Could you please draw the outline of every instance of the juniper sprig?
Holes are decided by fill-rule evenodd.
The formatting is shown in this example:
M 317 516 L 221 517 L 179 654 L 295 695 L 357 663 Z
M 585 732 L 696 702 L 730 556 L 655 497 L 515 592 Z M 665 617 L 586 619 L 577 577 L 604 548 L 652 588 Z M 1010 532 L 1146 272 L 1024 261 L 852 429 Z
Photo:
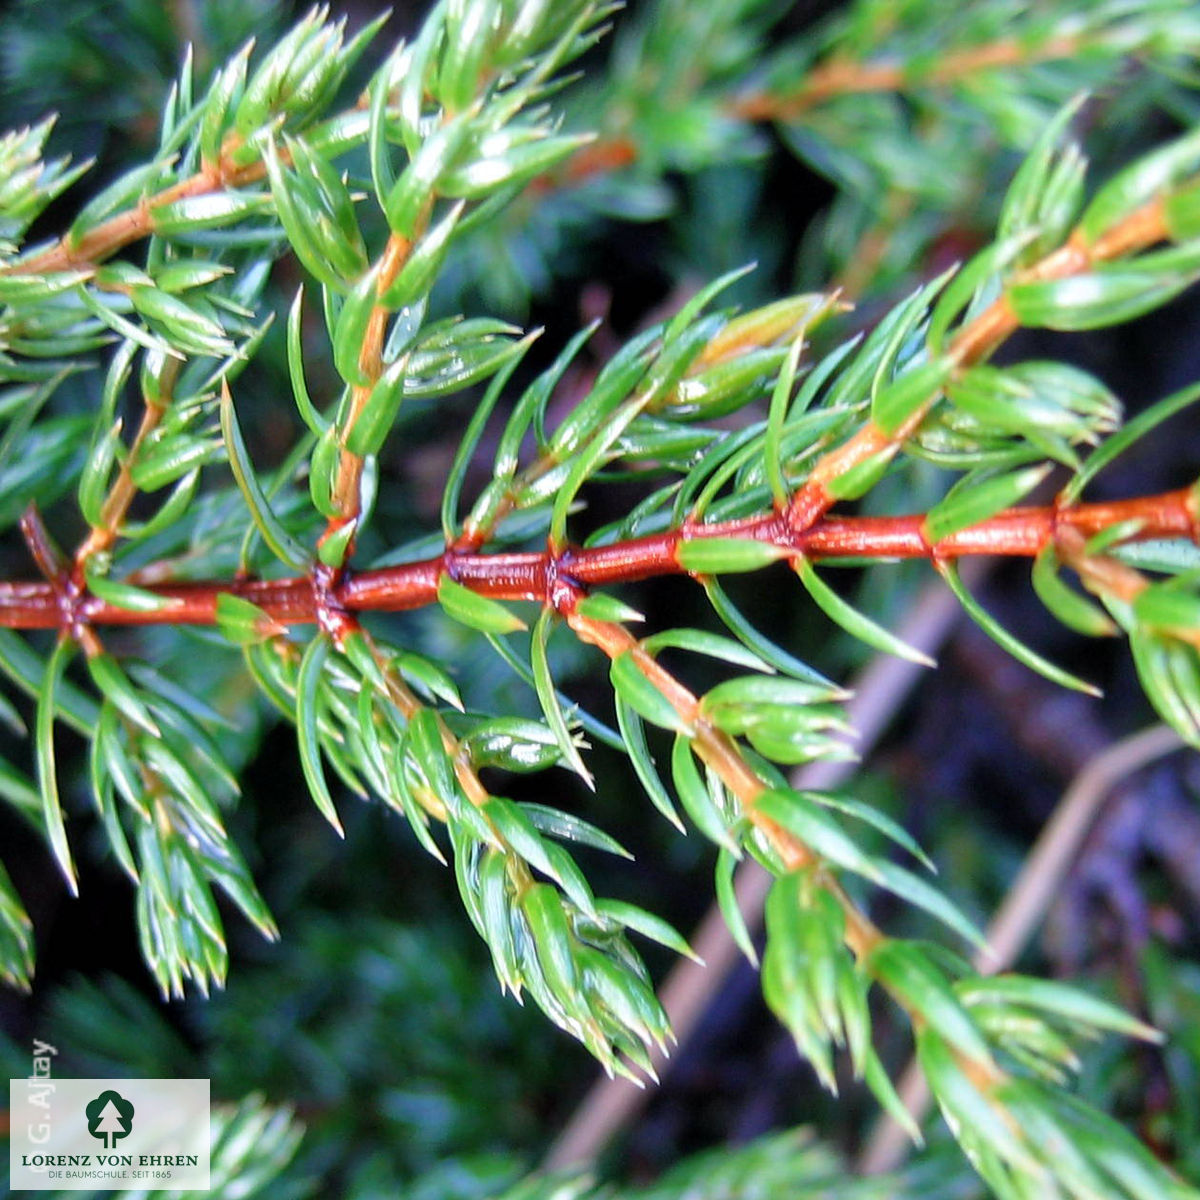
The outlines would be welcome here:
M 1092 687 L 992 617 L 959 578 L 964 556 L 1026 558 L 1040 603 L 1080 637 L 1125 636 L 1149 701 L 1188 744 L 1200 747 L 1200 497 L 1195 484 L 1114 500 L 1084 498 L 1097 475 L 1200 395 L 1190 384 L 1124 422 L 1120 401 L 1100 379 L 1066 362 L 998 356 L 1021 331 L 1109 329 L 1160 309 L 1200 278 L 1200 131 L 1141 154 L 1103 145 L 1098 180 L 1079 139 L 1129 75 L 1125 107 L 1166 103 L 1194 124 L 1195 14 L 1182 2 L 1036 6 L 981 0 L 935 16 L 935 6 L 859 0 L 816 30 L 780 34 L 762 0 L 706 6 L 663 0 L 627 17 L 602 0 L 444 0 L 411 38 L 378 57 L 379 20 L 354 35 L 318 8 L 260 52 L 248 45 L 209 74 L 188 58 L 164 106 L 157 149 L 82 205 L 62 237 L 25 244 L 87 171 L 52 156 L 49 120 L 0 142 L 0 522 L 18 531 L 32 577 L 0 581 L 0 671 L 31 703 L 32 772 L 0 764 L 0 792 L 38 830 L 73 891 L 82 830 L 96 828 L 136 889 L 140 947 L 165 996 L 225 984 L 229 958 L 216 891 L 270 938 L 278 928 L 227 825 L 242 767 L 218 730 L 262 701 L 295 726 L 299 761 L 315 806 L 340 832 L 347 792 L 380 799 L 449 868 L 504 990 L 528 997 L 613 1073 L 651 1079 L 673 1036 L 635 939 L 691 953 L 667 921 L 634 903 L 598 897 L 568 845 L 625 853 L 617 841 L 574 812 L 504 796 L 506 773 L 566 768 L 594 788 L 585 735 L 626 753 L 655 808 L 715 844 L 716 891 L 735 938 L 756 959 L 730 886 L 736 861 L 753 857 L 773 875 L 760 968 L 765 998 L 831 1093 L 852 1074 L 920 1141 L 875 1046 L 876 994 L 887 996 L 910 1024 L 919 1064 L 957 1141 L 998 1196 L 1183 1197 L 1197 1194 L 1125 1129 L 1069 1091 L 1077 1042 L 1106 1031 L 1155 1042 L 1148 1024 L 1072 985 L 1016 974 L 983 976 L 958 955 L 980 935 L 934 880 L 912 835 L 853 793 L 798 789 L 791 766 L 854 755 L 844 687 L 768 637 L 732 604 L 721 577 L 760 571 L 870 650 L 928 660 L 832 584 L 830 565 L 927 560 L 983 629 L 1026 666 L 1069 688 Z M 501 318 L 438 309 L 439 287 L 476 271 L 486 297 L 495 248 L 589 220 L 616 171 L 631 171 L 626 200 L 662 194 L 669 176 L 748 158 L 766 126 L 840 187 L 815 263 L 828 284 L 742 310 L 729 300 L 746 272 L 724 273 L 624 342 L 584 382 L 565 387 L 592 331 L 585 329 L 536 367 L 535 338 Z M 415 412 L 457 405 L 463 432 L 440 483 L 440 528 L 395 520 L 391 456 Z M 531 690 L 540 714 L 479 711 L 456 663 L 381 614 L 434 609 L 470 656 L 496 653 Z M 726 633 L 643 620 L 618 589 L 663 574 L 699 582 Z M 570 639 L 609 675 L 615 730 L 562 694 L 557 646 Z M 32 926 L 7 876 L 0 875 L 0 963 L 10 984 L 29 986 Z M 296 422 L 263 438 L 255 366 L 282 341 Z M 908 266 L 968 212 L 975 242 L 966 261 L 897 295 Z M 889 935 L 871 909 L 879 892 L 937 920 L 948 946 Z M 86 741 L 91 817 L 60 784 L 60 725 Z M 633 483 L 641 498 L 614 520 L 590 529 L 582 510 L 611 485 Z M 846 338 L 846 287 L 885 298 L 869 329 Z M 618 52 L 608 75 L 580 83 L 572 76 L 615 23 Z M 299 278 L 281 334 L 272 332 L 271 287 Z M 887 507 L 918 476 L 939 495 L 919 510 Z M 975 203 L 1017 148 L 1022 154 L 994 203 Z M 224 1135 L 267 1118 L 251 1104 L 223 1120 Z M 269 1148 L 279 1165 L 292 1147 L 281 1118 Z M 20 701 L 0 700 L 0 716 L 24 733 Z

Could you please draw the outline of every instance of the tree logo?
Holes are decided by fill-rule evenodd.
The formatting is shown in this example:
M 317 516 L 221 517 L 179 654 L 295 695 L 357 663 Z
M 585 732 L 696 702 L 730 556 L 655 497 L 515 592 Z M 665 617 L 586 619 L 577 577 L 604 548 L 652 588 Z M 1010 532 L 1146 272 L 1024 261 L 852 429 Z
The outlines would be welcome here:
M 125 1137 L 131 1132 L 134 1113 L 134 1105 L 114 1090 L 110 1089 L 103 1092 L 85 1106 L 89 1134 L 103 1141 L 106 1149 L 112 1150 L 117 1140 Z

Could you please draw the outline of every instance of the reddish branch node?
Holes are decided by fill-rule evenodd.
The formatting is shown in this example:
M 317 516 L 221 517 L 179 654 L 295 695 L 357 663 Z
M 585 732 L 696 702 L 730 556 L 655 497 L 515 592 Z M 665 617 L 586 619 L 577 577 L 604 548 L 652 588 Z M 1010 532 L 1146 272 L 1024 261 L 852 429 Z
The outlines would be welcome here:
M 87 641 L 87 623 L 82 610 L 87 594 L 82 578 L 71 566 L 46 529 L 36 505 L 30 504 L 19 519 L 19 528 L 30 554 L 46 582 L 40 585 L 34 584 L 23 585 L 29 589 L 40 587 L 48 596 L 57 619 L 54 623 L 61 633 L 80 643 Z
M 336 645 L 340 645 L 345 637 L 357 628 L 357 622 L 347 612 L 340 602 L 339 593 L 344 571 L 318 562 L 314 566 L 310 576 L 314 610 L 314 620 L 321 632 L 328 634 Z

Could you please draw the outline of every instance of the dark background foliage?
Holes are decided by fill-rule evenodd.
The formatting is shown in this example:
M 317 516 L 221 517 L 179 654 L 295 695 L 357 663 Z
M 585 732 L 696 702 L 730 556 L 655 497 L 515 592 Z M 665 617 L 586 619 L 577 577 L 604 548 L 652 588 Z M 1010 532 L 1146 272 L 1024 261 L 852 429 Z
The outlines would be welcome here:
M 72 900 L 37 838 L 9 811 L 0 809 L 4 858 L 37 928 L 39 969 L 32 994 L 0 993 L 1 1059 L 14 1077 L 26 1073 L 32 1036 L 58 1044 L 60 1074 L 209 1075 L 216 1098 L 237 1099 L 252 1091 L 295 1107 L 309 1131 L 294 1165 L 271 1195 L 300 1194 L 319 1179 L 322 1195 L 482 1196 L 535 1161 L 597 1071 L 583 1050 L 498 993 L 485 952 L 462 915 L 452 877 L 421 853 L 397 816 L 378 805 L 346 804 L 343 844 L 312 807 L 295 758 L 293 731 L 260 718 L 226 734 L 247 766 L 232 828 L 282 929 L 271 945 L 229 913 L 232 967 L 228 988 L 212 997 L 162 1003 L 137 951 L 130 887 L 113 862 L 81 854 L 81 899 Z M 1123 647 L 1079 646 L 1030 596 L 1026 570 L 997 568 L 981 593 L 987 605 L 1031 643 L 1105 687 L 1099 703 L 1053 689 L 963 626 L 867 765 L 861 787 L 918 836 L 941 868 L 943 885 L 975 917 L 990 914 L 1067 783 L 1098 750 L 1151 719 Z M 819 235 L 833 188 L 768 131 L 743 159 L 601 180 L 604 195 L 537 198 L 516 216 L 507 254 L 530 289 L 523 294 L 490 268 L 488 245 L 452 272 L 441 301 L 451 310 L 461 301 L 548 330 L 531 363 L 541 366 L 586 319 L 603 317 L 590 362 L 714 274 L 755 257 L 760 267 L 740 288 L 747 303 L 830 278 L 838 256 Z M 1195 763 L 1177 757 L 1119 788 L 1066 884 L 1027 966 L 1053 974 L 1085 974 L 1172 1033 L 1169 1050 L 1106 1044 L 1088 1063 L 1084 1091 L 1104 1098 L 1182 1167 L 1200 1168 L 1200 943 L 1200 820 Z M 56 109 L 55 150 L 97 159 L 94 178 L 109 179 L 153 146 L 157 113 L 185 42 L 192 41 L 201 75 L 253 33 L 266 45 L 300 10 L 266 2 L 87 3 L 25 0 L 0 17 L 0 108 L 11 126 Z M 847 1153 L 860 1146 L 874 1106 L 855 1090 L 834 1104 L 765 1009 L 754 973 L 744 965 L 733 976 L 610 1165 L 623 1178 L 650 1178 L 687 1152 L 808 1121 Z M 583 853 L 597 889 L 641 903 L 687 930 L 701 917 L 711 897 L 710 856 L 696 837 L 682 841 L 647 812 L 627 764 L 602 750 L 593 765 L 603 782 L 586 812 L 634 851 L 636 865 Z M 1189 296 L 1113 335 L 1024 335 L 1005 351 L 1014 358 L 1049 352 L 1088 367 L 1113 387 L 1132 411 L 1200 374 L 1200 305 Z M 383 517 L 435 526 L 440 487 L 466 409 L 410 425 L 383 463 Z M 860 648 L 825 633 L 793 586 L 765 596 L 758 579 L 747 585 L 765 630 L 786 646 L 821 647 L 816 665 L 841 677 L 861 660 Z M 1174 425 L 1104 477 L 1105 494 L 1120 495 L 1189 483 L 1200 455 L 1196 427 Z M 279 330 L 242 390 L 255 396 L 255 455 L 276 460 L 294 433 Z M 972 249 L 981 230 L 951 222 L 929 245 L 885 268 L 853 321 L 869 324 L 885 301 Z M 531 700 L 489 661 L 458 661 L 460 676 L 476 704 L 531 708 Z M 669 580 L 634 588 L 631 603 L 681 623 L 702 623 L 702 605 L 686 584 Z M 886 620 L 912 602 L 923 566 L 852 581 Z M 556 772 L 513 793 L 575 809 L 584 806 L 580 781 Z M 429 651 L 462 655 L 446 628 L 419 614 L 398 622 Z M 569 691 L 604 714 L 606 687 L 580 653 Z M 1133 145 L 1170 131 L 1134 121 L 1103 131 L 1116 161 Z M 776 37 L 805 28 L 830 5 L 797 4 Z M 398 5 L 379 45 L 414 27 L 421 6 Z M 69 193 L 46 214 L 44 233 L 62 227 L 79 202 Z M 634 484 L 588 516 L 600 526 L 638 493 Z M 8 576 L 28 573 L 22 547 L 5 546 L 0 564 Z M 881 1013 L 882 1046 L 900 1063 L 905 1041 Z M 277 301 L 283 311 L 296 283 L 287 263 L 279 268 Z M 372 15 L 364 5 L 346 5 L 353 28 Z M 999 153 L 996 177 L 1009 174 L 1016 156 Z M 659 975 L 668 957 L 647 956 Z

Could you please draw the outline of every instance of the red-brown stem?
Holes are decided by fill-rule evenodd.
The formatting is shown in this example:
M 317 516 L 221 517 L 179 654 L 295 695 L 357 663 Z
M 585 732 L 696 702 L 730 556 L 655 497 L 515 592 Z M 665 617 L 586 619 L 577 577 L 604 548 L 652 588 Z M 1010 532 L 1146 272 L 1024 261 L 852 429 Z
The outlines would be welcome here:
M 145 587 L 169 603 L 152 612 L 118 608 L 82 592 L 68 607 L 51 581 L 0 583 L 0 628 L 61 628 L 66 622 L 116 625 L 215 624 L 218 595 L 229 592 L 254 602 L 274 621 L 284 625 L 313 623 L 328 609 L 350 612 L 410 610 L 436 602 L 438 579 L 443 572 L 477 593 L 495 599 L 547 602 L 561 579 L 585 589 L 686 572 L 676 554 L 682 541 L 732 537 L 755 540 L 813 560 L 835 557 L 952 559 L 972 555 L 1032 557 L 1049 544 L 1072 546 L 1071 535 L 1088 536 L 1121 522 L 1138 521 L 1137 539 L 1183 537 L 1200 543 L 1200 520 L 1191 488 L 1151 496 L 1058 508 L 1054 506 L 1013 508 L 931 545 L 924 532 L 924 514 L 889 517 L 823 517 L 810 529 L 797 531 L 781 514 L 683 528 L 601 547 L 565 549 L 562 553 L 464 553 L 452 550 L 411 564 L 353 573 L 332 581 L 303 577 L 274 580 L 237 579 L 153 584 Z

